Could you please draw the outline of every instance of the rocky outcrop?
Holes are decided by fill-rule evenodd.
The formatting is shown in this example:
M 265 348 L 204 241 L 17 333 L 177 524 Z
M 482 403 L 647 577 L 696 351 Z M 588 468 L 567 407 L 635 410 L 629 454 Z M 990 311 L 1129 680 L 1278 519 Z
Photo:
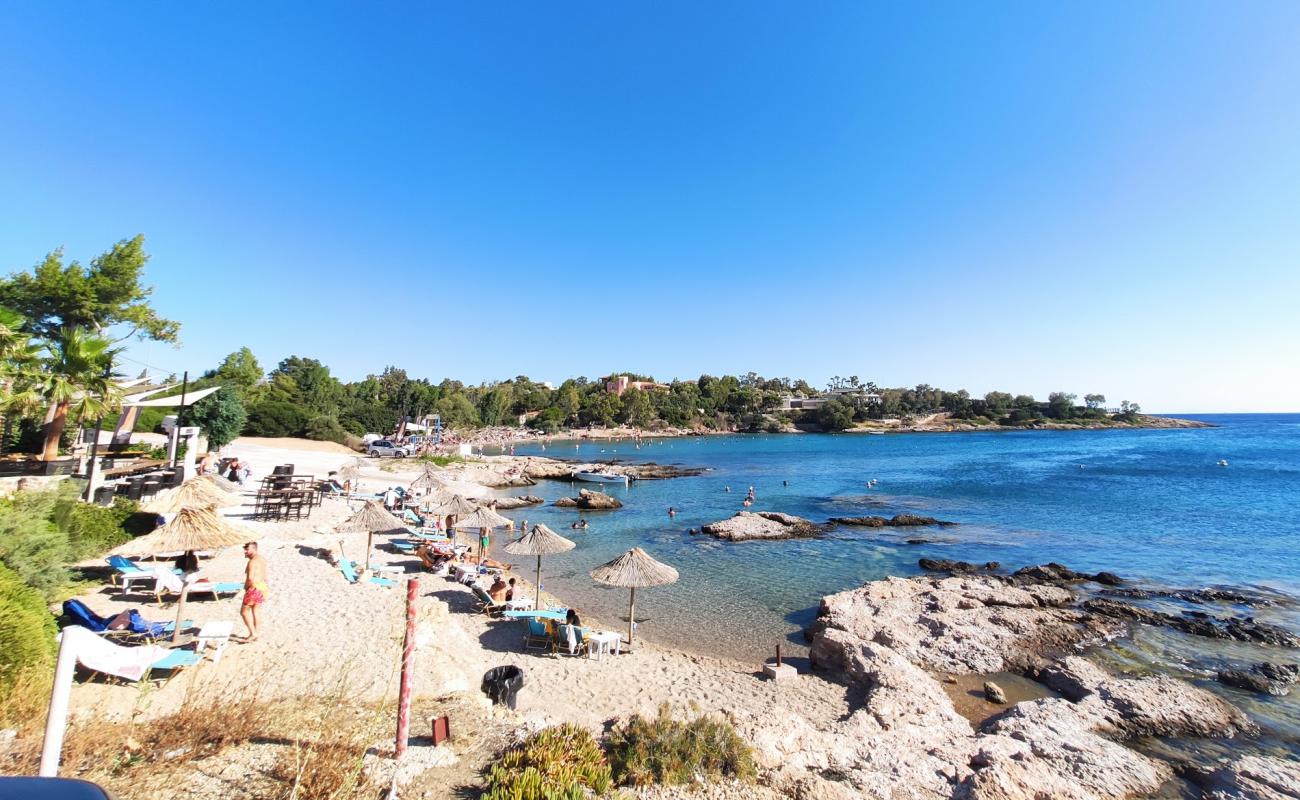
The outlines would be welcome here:
M 1222 603 L 1249 606 L 1270 606 L 1275 604 L 1274 599 L 1257 594 L 1249 594 L 1236 590 L 1211 587 L 1204 589 L 1189 589 L 1163 590 L 1134 588 L 1114 589 L 1103 591 L 1106 596 L 1136 599 L 1171 599 L 1196 604 Z
M 1094 615 L 1133 622 L 1169 627 L 1190 634 L 1205 637 L 1287 647 L 1300 647 L 1300 638 L 1285 629 L 1247 617 L 1217 617 L 1200 612 L 1189 612 L 1179 615 L 1156 611 L 1105 598 L 1097 598 L 1083 603 L 1083 608 Z
M 810 657 L 816 667 L 842 673 L 846 657 L 836 640 L 824 634 L 835 629 L 849 634 L 849 641 L 877 642 L 891 647 L 910 662 L 927 669 L 956 673 L 984 673 L 1024 667 L 1036 663 L 1042 653 L 1066 650 L 1081 642 L 1100 639 L 1119 625 L 1099 625 L 1090 616 L 1070 606 L 1075 596 L 1067 588 L 1050 585 L 1011 585 L 1006 578 L 992 576 L 942 578 L 890 578 L 823 598 L 818 618 L 806 633 L 811 645 Z
M 1244 714 L 1212 694 L 1181 680 L 1165 676 L 1134 678 L 1113 676 L 1089 660 L 1078 656 L 1072 656 L 1037 670 L 1036 678 L 1076 704 L 1080 712 L 1089 715 L 1091 729 L 1119 738 L 1136 738 L 1156 736 L 1230 737 L 1240 733 L 1255 732 L 1255 726 Z
M 508 510 L 537 505 L 544 503 L 542 498 L 530 495 L 515 497 L 503 497 L 490 500 L 483 504 L 498 510 Z
M 1300 763 L 1264 756 L 1246 755 L 1212 771 L 1191 770 L 1187 776 L 1202 789 L 1207 800 L 1292 800 L 1300 796 Z
M 650 462 L 640 464 L 610 463 L 581 463 L 542 458 L 529 458 L 523 468 L 523 473 L 532 479 L 544 479 L 572 481 L 574 472 L 605 472 L 627 476 L 639 480 L 654 480 L 696 476 L 705 472 L 704 468 L 669 465 L 662 465 Z
M 981 565 L 973 564 L 969 562 L 945 559 L 922 558 L 918 562 L 919 566 L 926 571 L 944 573 L 954 575 L 968 575 L 994 572 L 1002 566 L 997 562 L 987 562 Z
M 1289 686 L 1300 681 L 1300 665 L 1292 664 L 1276 664 L 1264 662 L 1245 669 L 1229 669 L 1218 671 L 1217 678 L 1220 682 L 1234 687 L 1263 694 L 1284 695 L 1289 692 Z
M 567 497 L 556 500 L 553 505 L 557 507 L 570 508 L 576 508 L 584 510 L 611 510 L 621 508 L 623 504 L 619 500 L 605 493 L 581 489 L 577 497 Z
M 783 717 L 777 725 L 759 710 L 735 716 L 738 729 L 754 746 L 758 762 L 769 770 L 769 785 L 791 796 L 810 798 L 898 797 L 1003 800 L 1127 798 L 1153 795 L 1174 775 L 1171 765 L 1124 746 L 1121 742 L 1136 738 L 1230 736 L 1255 730 L 1251 722 L 1235 708 L 1191 684 L 1168 677 L 1116 676 L 1073 653 L 1045 663 L 1041 656 L 1110 632 L 1120 622 L 1094 616 L 1075 607 L 1069 586 L 1000 576 L 945 577 L 891 578 L 824 598 L 818 621 L 809 630 L 813 667 L 830 672 L 852 687 L 849 713 L 831 730 L 814 729 L 802 720 Z M 959 713 L 935 673 L 989 673 L 1006 669 L 1027 670 L 1064 696 L 1017 703 L 975 730 Z M 994 702 L 1007 699 L 996 684 L 985 682 L 985 694 Z M 1257 777 L 1267 771 L 1256 764 L 1245 771 Z M 1060 571 L 1036 573 L 1057 579 Z
M 774 512 L 754 512 L 742 511 L 728 519 L 702 527 L 702 531 L 717 538 L 729 541 L 764 540 L 785 539 L 813 536 L 822 532 L 822 528 L 807 520 L 796 516 Z
M 932 517 L 902 513 L 889 518 L 881 516 L 832 517 L 829 522 L 841 525 L 863 527 L 902 527 L 925 526 L 952 526 L 958 524 L 953 522 L 939 520 Z

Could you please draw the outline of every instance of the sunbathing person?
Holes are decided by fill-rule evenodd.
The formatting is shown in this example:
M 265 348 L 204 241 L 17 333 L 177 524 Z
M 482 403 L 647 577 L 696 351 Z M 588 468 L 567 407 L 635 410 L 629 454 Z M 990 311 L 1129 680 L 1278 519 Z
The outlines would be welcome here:
M 423 568 L 427 570 L 436 572 L 453 559 L 453 556 L 443 552 L 435 550 L 429 546 L 422 544 L 417 547 L 416 554 L 421 560 Z
M 494 602 L 500 603 L 507 601 L 508 584 L 498 575 L 492 585 L 489 587 L 488 592 Z

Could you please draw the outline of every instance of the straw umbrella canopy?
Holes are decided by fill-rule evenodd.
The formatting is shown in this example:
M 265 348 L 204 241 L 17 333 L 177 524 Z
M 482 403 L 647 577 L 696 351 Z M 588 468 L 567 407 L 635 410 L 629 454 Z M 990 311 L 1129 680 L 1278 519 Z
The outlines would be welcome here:
M 364 532 L 368 534 L 366 556 L 362 567 L 368 569 L 373 536 L 376 532 L 389 533 L 406 533 L 407 529 L 404 522 L 391 513 L 377 501 L 369 500 L 360 509 L 335 527 L 335 531 L 341 533 L 357 533 Z
M 220 506 L 238 505 L 241 501 L 237 498 L 219 489 L 210 482 L 192 479 L 179 487 L 162 494 L 142 507 L 144 511 L 157 514 L 172 514 L 183 508 L 211 509 Z
M 664 585 L 675 583 L 679 576 L 678 571 L 672 567 L 657 561 L 637 546 L 615 559 L 590 571 L 591 577 L 598 582 L 610 586 L 630 588 L 628 644 L 631 645 L 633 638 L 635 603 L 635 589 L 640 588 Z
M 565 552 L 574 548 L 576 543 L 559 535 L 544 524 L 538 524 L 518 539 L 505 545 L 506 552 L 517 555 L 537 555 L 536 597 L 535 608 L 540 609 L 541 569 L 541 556 Z
M 221 548 L 250 541 L 254 538 L 252 534 L 230 523 L 212 510 L 187 507 L 181 507 L 171 521 L 149 534 L 137 538 L 111 551 L 115 554 L 128 556 L 177 551 L 183 552 Z M 173 634 L 173 642 L 179 635 L 184 607 L 189 584 L 185 583 L 178 603 L 176 623 Z
M 501 515 L 491 508 L 480 507 L 458 520 L 452 527 L 456 529 L 464 528 L 473 529 L 480 529 L 481 533 L 480 546 L 480 564 L 485 556 L 482 545 L 482 535 L 485 535 L 487 530 L 494 528 L 506 528 L 513 527 L 513 521 Z
M 436 469 L 427 463 L 422 473 L 410 484 L 410 489 L 439 490 L 444 488 L 443 480 L 439 475 Z
M 192 479 L 205 483 L 222 492 L 233 495 L 242 490 L 240 485 L 216 474 L 205 474 Z

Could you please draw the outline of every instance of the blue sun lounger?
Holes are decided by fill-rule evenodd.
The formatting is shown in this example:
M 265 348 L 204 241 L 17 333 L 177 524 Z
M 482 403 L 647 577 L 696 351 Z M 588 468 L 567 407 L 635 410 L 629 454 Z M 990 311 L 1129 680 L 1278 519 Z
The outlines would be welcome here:
M 351 561 L 347 559 L 340 559 L 339 564 L 340 570 L 349 583 L 354 584 L 358 583 L 358 577 Z M 384 578 L 376 576 L 370 576 L 370 582 L 376 585 L 390 587 L 394 585 L 394 581 Z
M 81 626 L 101 635 L 129 637 L 138 636 L 155 639 L 174 632 L 175 622 L 153 622 L 143 619 L 136 609 L 128 609 L 126 625 L 120 628 L 112 628 L 113 618 L 100 616 L 79 600 L 71 599 L 63 603 L 63 614 L 71 624 Z M 193 622 L 189 620 L 182 620 L 182 630 L 193 626 Z
M 153 569 L 144 569 L 130 560 L 120 555 L 116 555 L 107 557 L 106 562 L 113 571 L 113 579 L 114 583 L 121 581 L 123 595 L 128 592 L 133 581 L 142 580 L 153 580 L 155 576 Z M 172 572 L 179 575 L 179 571 L 173 568 Z

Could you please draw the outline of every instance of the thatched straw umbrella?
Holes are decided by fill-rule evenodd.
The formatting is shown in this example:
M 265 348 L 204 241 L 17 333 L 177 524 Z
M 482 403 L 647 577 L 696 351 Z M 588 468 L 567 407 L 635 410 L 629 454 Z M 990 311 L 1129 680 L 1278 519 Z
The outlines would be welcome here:
M 461 496 L 444 491 L 439 489 L 432 497 L 426 497 L 421 509 L 427 513 L 433 514 L 444 518 L 444 527 L 454 538 L 455 530 L 451 526 L 452 518 L 458 518 L 464 515 L 470 514 L 477 510 L 478 506 Z
M 194 478 L 181 486 L 160 495 L 142 507 L 144 511 L 157 514 L 172 514 L 183 508 L 211 509 L 220 506 L 238 505 L 241 500 L 219 489 L 212 483 Z
M 436 468 L 430 464 L 426 464 L 423 471 L 410 485 L 410 489 L 421 490 L 438 490 L 444 488 L 444 483 Z
M 513 528 L 513 521 L 501 515 L 492 509 L 481 506 L 454 523 L 453 528 L 480 529 L 480 564 L 486 555 L 484 551 L 483 540 L 487 535 L 488 530 L 494 528 Z
M 624 587 L 631 589 L 630 598 L 628 638 L 629 647 L 632 643 L 634 630 L 635 588 L 664 585 L 674 583 L 679 579 L 678 571 L 672 567 L 657 561 L 637 546 L 615 559 L 591 571 L 590 576 L 598 582 L 609 586 Z
M 349 482 L 349 494 L 358 488 L 358 483 L 364 463 L 360 458 L 353 458 L 343 464 L 337 471 L 337 479 L 341 482 Z
M 251 533 L 233 525 L 210 509 L 198 509 L 190 507 L 181 507 L 171 521 L 149 534 L 136 538 L 112 551 L 113 554 L 128 556 L 177 551 L 194 551 L 221 548 L 251 541 L 255 538 Z M 173 634 L 173 642 L 178 638 L 189 584 L 185 583 L 178 603 L 176 624 Z
M 557 534 L 544 524 L 538 524 L 518 539 L 505 545 L 504 549 L 508 552 L 517 555 L 537 555 L 536 598 L 535 608 L 540 609 L 541 571 L 541 555 L 557 554 L 575 548 L 575 543 Z
M 335 531 L 341 533 L 355 533 L 364 532 L 368 534 L 366 555 L 362 565 L 362 569 L 369 569 L 370 559 L 373 537 L 376 532 L 391 533 L 406 533 L 407 529 L 404 522 L 386 509 L 379 501 L 369 500 L 347 519 L 335 526 Z

